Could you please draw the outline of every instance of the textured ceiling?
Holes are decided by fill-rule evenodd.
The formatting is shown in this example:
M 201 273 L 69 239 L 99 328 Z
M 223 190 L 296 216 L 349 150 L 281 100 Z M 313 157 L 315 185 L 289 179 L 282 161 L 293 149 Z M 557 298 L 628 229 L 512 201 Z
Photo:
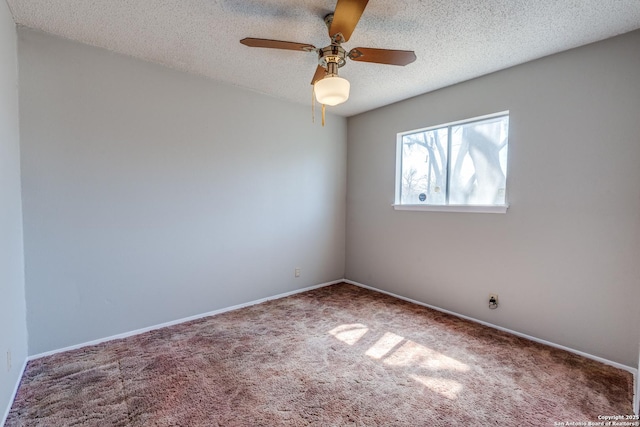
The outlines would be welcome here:
M 640 0 L 405 0 L 393 1 L 371 0 L 351 39 L 343 46 L 348 50 L 354 47 L 372 47 L 415 51 L 418 59 L 406 67 L 383 65 L 349 61 L 339 72 L 351 82 L 351 96 L 347 103 L 330 109 L 334 113 L 349 116 L 537 58 L 640 28 Z M 329 41 L 323 17 L 334 9 L 336 0 L 7 0 L 16 23 L 74 40 L 169 66 L 309 106 L 312 98 L 310 82 L 317 64 L 317 57 L 312 53 L 246 47 L 238 42 L 245 37 L 265 38 L 307 43 L 323 48 Z

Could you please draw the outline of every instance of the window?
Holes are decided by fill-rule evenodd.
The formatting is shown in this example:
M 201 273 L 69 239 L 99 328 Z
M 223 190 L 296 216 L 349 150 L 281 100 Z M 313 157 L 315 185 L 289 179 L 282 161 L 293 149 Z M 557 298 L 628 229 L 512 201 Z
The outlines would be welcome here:
M 472 212 L 506 212 L 506 186 L 509 112 L 490 115 L 398 134 L 397 147 L 396 193 L 394 208 L 399 209 L 459 211 Z

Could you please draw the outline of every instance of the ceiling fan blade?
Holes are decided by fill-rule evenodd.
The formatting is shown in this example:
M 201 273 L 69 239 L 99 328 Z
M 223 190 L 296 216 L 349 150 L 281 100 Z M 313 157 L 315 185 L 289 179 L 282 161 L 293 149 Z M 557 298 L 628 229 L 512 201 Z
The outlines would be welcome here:
M 357 47 L 353 49 L 349 52 L 348 57 L 354 61 L 358 61 L 375 63 L 404 66 L 413 62 L 417 59 L 414 51 L 395 50 Z
M 314 75 L 312 79 L 311 84 L 314 85 L 317 81 L 322 79 L 325 77 L 326 73 L 326 72 L 325 68 L 319 65 L 318 66 Z
M 338 0 L 334 13 L 333 19 L 329 31 L 330 38 L 341 32 L 344 42 L 348 41 L 352 34 L 369 0 Z
M 252 38 L 244 38 L 239 42 L 249 47 L 272 48 L 278 49 L 297 50 L 309 52 L 316 50 L 315 46 L 308 44 L 284 41 L 266 39 Z

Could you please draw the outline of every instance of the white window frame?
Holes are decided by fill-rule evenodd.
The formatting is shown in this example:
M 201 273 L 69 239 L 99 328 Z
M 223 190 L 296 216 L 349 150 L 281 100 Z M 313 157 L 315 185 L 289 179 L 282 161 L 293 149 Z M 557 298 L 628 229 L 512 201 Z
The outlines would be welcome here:
M 440 205 L 418 204 L 400 204 L 402 180 L 402 141 L 404 135 L 428 131 L 436 129 L 490 119 L 502 116 L 509 116 L 509 110 L 500 112 L 456 121 L 408 131 L 401 132 L 397 134 L 396 149 L 395 201 L 392 205 L 395 210 L 418 211 L 476 213 L 506 213 L 509 206 L 507 202 L 508 198 L 508 172 L 506 177 L 505 192 L 505 204 L 501 205 L 458 205 L 454 204 Z M 450 157 L 450 153 L 447 154 L 447 172 L 449 175 Z M 507 173 L 509 169 L 507 165 Z

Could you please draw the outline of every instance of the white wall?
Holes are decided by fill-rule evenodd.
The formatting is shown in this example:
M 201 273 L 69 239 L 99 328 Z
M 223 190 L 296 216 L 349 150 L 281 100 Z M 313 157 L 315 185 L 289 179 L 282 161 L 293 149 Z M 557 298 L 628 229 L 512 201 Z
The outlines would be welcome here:
M 633 367 L 637 367 L 640 281 L 640 34 L 636 32 L 538 60 L 350 118 L 348 122 L 347 278 Z M 511 206 L 506 214 L 479 214 L 393 211 L 396 133 L 510 109 L 510 132 L 508 192 Z M 499 293 L 500 309 L 490 311 L 487 306 L 488 293 Z
M 344 277 L 344 236 L 346 185 L 346 119 L 329 115 L 326 127 L 311 123 L 310 107 L 299 106 L 167 68 L 22 28 L 18 30 L 19 41 L 22 163 L 29 346 L 32 355 L 333 280 Z M 301 278 L 294 278 L 294 267 L 301 268 Z
M 27 337 L 24 280 L 23 241 L 20 172 L 20 160 L 18 106 L 18 68 L 16 36 L 16 28 L 10 12 L 5 1 L 0 1 L 0 424 L 1 424 L 21 372 L 22 367 L 27 355 Z M 11 367 L 7 363 L 7 351 L 11 351 Z

